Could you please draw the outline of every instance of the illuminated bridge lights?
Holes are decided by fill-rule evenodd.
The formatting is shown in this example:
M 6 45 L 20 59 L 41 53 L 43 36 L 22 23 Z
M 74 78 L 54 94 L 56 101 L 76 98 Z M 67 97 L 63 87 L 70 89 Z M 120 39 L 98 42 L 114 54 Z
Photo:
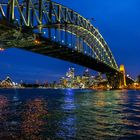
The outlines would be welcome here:
M 9 48 L 14 46 L 18 48 L 22 48 L 31 51 L 42 54 L 72 62 L 101 72 L 108 73 L 120 72 L 117 64 L 109 47 L 104 39 L 100 33 L 98 29 L 97 29 L 85 18 L 80 15 L 76 12 L 64 6 L 54 2 L 46 0 L 29 0 L 28 2 L 19 0 L 13 1 L 15 0 L 6 0 L 5 4 L 0 0 L 0 37 L 0 42 L 4 48 Z M 13 37 L 13 31 L 17 31 L 20 27 L 22 30 L 21 34 L 16 33 Z M 16 30 L 12 21 L 14 20 L 18 21 L 16 24 Z M 77 59 L 70 57 L 75 55 Z M 3 48 L 0 48 L 0 52 L 4 50 Z M 40 48 L 35 46 L 43 46 Z M 66 57 L 66 54 L 69 54 L 68 57 Z M 1 21 L 6 21 L 6 23 L 2 22 Z M 30 40 L 30 36 L 32 36 Z M 8 41 L 6 40 L 11 39 Z
M 42 43 L 40 41 L 36 39 L 35 41 L 34 39 L 34 43 L 38 45 Z
M 66 32 L 74 35 L 80 37 L 87 44 L 89 48 L 91 48 L 92 53 L 96 53 L 93 49 L 93 40 L 97 43 L 97 47 L 96 48 L 98 52 L 98 54 L 94 54 L 99 58 L 102 50 L 104 51 L 109 60 L 111 60 L 109 64 L 110 65 L 117 68 L 117 65 L 113 65 L 116 63 L 114 58 L 110 57 L 111 56 L 112 56 L 111 52 L 107 45 L 105 41 L 99 32 L 99 30 L 94 27 L 89 21 L 74 11 L 73 10 L 54 2 L 51 2 L 52 6 L 53 7 L 45 7 L 45 5 L 50 5 L 50 1 L 42 1 L 40 4 L 39 1 L 35 4 L 33 0 L 30 0 L 30 4 L 18 1 L 16 1 L 16 5 L 12 0 L 13 3 L 11 3 L 10 8 L 13 8 L 13 6 L 15 6 L 14 8 L 17 12 L 20 16 L 15 16 L 14 11 L 9 12 L 4 10 L 6 8 L 6 4 L 2 4 L 1 7 L 1 11 L 3 11 L 3 16 L 5 16 L 5 18 L 11 22 L 7 16 L 6 18 L 6 15 L 10 15 L 11 17 L 10 18 L 18 20 L 20 22 L 19 25 L 30 26 L 31 24 L 31 28 L 38 29 L 39 33 L 40 33 L 46 28 L 48 28 L 48 36 L 50 39 L 52 35 L 55 34 L 55 36 L 53 36 L 53 42 L 56 38 L 56 34 L 59 34 L 58 38 L 62 38 L 60 36 L 62 32 L 65 32 L 65 40 L 61 40 L 61 44 L 64 44 L 67 37 L 66 36 L 67 36 Z M 36 40 L 33 42 L 38 45 L 40 44 L 40 41 Z M 19 6 L 23 4 L 24 6 L 24 11 L 22 11 L 23 9 Z M 78 51 L 83 48 L 81 47 L 83 46 L 79 46 L 77 51 Z M 82 52 L 88 54 L 88 51 L 84 50 Z M 43 33 L 47 38 L 47 35 L 45 31 Z M 29 11 L 29 7 L 31 12 L 33 12 L 32 15 Z M 38 8 L 38 7 L 42 7 L 39 9 Z M 57 29 L 58 32 L 56 32 Z M 70 45 L 68 46 L 73 46 L 71 45 Z M 105 62 L 108 63 L 108 62 L 109 61 Z M 43 14 L 40 13 L 45 13 Z M 55 31 L 54 30 L 55 27 Z
M 0 48 L 0 52 L 4 51 L 4 49 L 2 48 Z

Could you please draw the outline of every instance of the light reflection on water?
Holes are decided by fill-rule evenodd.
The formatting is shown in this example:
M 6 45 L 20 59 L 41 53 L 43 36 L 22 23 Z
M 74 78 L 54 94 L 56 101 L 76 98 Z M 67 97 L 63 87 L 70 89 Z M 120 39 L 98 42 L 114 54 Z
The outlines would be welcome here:
M 14 90 L 10 89 L 1 89 L 0 92 L 0 140 L 5 140 L 10 139 L 21 140 L 37 140 L 72 139 L 90 140 L 91 139 L 95 140 L 110 139 L 140 139 L 140 91 L 126 91 L 128 90 L 120 91 L 102 91 L 80 90 L 75 90 L 67 89 L 65 90 L 25 89 Z
M 65 119 L 64 117 L 63 120 L 60 121 L 60 129 L 57 134 L 60 138 L 75 138 L 76 134 L 76 125 L 75 127 L 76 121 L 76 114 L 74 112 L 76 109 L 74 94 L 74 90 L 70 89 L 69 89 L 65 90 L 65 92 L 64 102 L 61 106 L 62 109 L 65 115 Z
M 25 104 L 25 110 L 27 111 L 23 112 L 22 116 L 22 120 L 23 120 L 21 124 L 22 135 L 31 139 L 41 139 L 40 133 L 43 129 L 43 125 L 46 125 L 47 123 L 45 118 L 47 114 L 47 108 L 43 99 L 36 99 L 29 101 Z

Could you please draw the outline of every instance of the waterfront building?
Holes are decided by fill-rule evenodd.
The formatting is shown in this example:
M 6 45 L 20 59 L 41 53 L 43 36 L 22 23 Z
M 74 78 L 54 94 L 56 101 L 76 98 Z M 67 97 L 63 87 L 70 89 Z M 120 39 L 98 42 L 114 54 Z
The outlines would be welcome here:
M 67 74 L 66 72 L 66 77 L 71 79 L 74 78 L 75 74 L 74 71 L 75 73 L 75 69 L 72 67 L 71 66 L 68 70 Z
M 138 75 L 137 78 L 136 82 L 137 80 L 137 84 L 138 82 L 140 85 L 140 75 Z
M 65 77 L 61 77 L 60 79 L 59 86 L 60 88 L 64 88 L 67 87 L 67 81 Z
M 5 79 L 0 82 L 0 87 L 5 88 L 10 88 L 15 86 L 15 84 L 9 76 L 7 76 L 6 79 Z
M 67 74 L 63 77 L 61 77 L 58 83 L 54 82 L 56 83 L 53 83 L 51 87 L 60 88 L 88 88 L 103 89 L 108 88 L 108 80 L 105 78 L 103 78 L 104 76 L 103 77 L 101 73 L 97 73 L 99 74 L 96 76 L 90 74 L 88 69 L 87 69 L 84 71 L 82 76 L 78 75 L 75 75 L 75 69 L 71 67 L 70 67 L 66 73 Z
M 89 69 L 85 69 L 85 72 L 84 70 L 83 76 L 88 77 L 90 77 Z

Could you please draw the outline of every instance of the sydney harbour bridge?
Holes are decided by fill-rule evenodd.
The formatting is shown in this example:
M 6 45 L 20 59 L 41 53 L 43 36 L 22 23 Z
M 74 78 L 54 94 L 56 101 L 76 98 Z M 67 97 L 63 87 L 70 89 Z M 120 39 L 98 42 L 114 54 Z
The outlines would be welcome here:
M 0 50 L 6 49 L 14 47 L 53 57 L 68 61 L 97 71 L 106 74 L 109 82 L 112 87 L 115 88 L 129 84 L 133 82 L 133 79 L 125 75 L 125 71 L 123 67 L 119 68 L 111 51 L 108 45 L 102 36 L 96 28 L 92 25 L 90 21 L 83 17 L 79 14 L 71 9 L 64 6 L 58 3 L 47 0 L 0 0 Z

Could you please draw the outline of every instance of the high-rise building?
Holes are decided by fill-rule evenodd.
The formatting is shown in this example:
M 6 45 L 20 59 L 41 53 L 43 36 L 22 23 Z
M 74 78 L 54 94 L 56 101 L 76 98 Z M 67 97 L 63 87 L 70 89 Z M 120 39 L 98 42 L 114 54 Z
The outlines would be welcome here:
M 90 77 L 89 69 L 86 69 L 83 74 L 84 77 Z
M 100 72 L 98 72 L 98 75 L 94 78 L 98 81 L 102 81 L 103 77 L 102 78 L 102 73 Z
M 71 66 L 66 74 L 66 77 L 72 79 L 73 79 L 75 75 L 74 70 L 73 66 L 72 68 Z

